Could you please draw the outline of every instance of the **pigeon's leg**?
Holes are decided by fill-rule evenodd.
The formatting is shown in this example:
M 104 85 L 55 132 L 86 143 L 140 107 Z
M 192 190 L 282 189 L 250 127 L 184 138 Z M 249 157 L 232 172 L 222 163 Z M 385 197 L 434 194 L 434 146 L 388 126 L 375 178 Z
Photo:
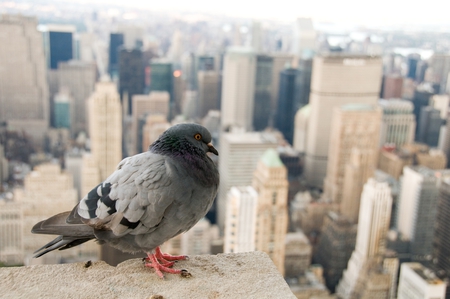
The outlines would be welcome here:
M 157 260 L 156 255 L 156 254 L 151 253 L 147 253 L 147 256 L 145 265 L 146 267 L 150 267 L 155 269 L 157 275 L 163 280 L 164 276 L 163 272 L 168 273 L 175 274 L 179 274 L 183 272 L 183 270 L 173 269 L 167 267 L 162 264 Z
M 155 250 L 155 255 L 157 259 L 163 262 L 172 261 L 184 260 L 188 259 L 188 256 L 184 255 L 177 256 L 173 256 L 169 254 L 166 254 L 162 253 L 160 248 L 158 245 Z

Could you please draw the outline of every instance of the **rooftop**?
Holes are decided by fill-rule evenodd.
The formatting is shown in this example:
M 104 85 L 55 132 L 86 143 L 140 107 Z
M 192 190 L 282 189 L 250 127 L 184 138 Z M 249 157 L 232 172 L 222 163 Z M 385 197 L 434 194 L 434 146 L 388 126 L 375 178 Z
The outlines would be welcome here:
M 267 254 L 260 252 L 251 252 L 247 253 L 191 256 L 189 260 L 179 262 L 173 267 L 180 269 L 186 268 L 193 277 L 183 277 L 179 275 L 167 274 L 164 280 L 159 279 L 152 269 L 144 267 L 142 259 L 134 259 L 123 262 L 116 267 L 110 266 L 104 262 L 80 263 L 53 265 L 39 265 L 27 267 L 0 268 L 0 281 L 2 281 L 2 298 L 105 298 L 109 299 L 114 298 L 186 298 L 276 298 L 295 299 L 295 297 Z

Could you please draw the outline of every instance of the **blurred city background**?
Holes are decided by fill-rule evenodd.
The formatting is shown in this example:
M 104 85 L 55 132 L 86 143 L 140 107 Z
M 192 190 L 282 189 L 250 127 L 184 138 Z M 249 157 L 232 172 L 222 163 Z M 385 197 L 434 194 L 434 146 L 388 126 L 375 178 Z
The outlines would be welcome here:
M 146 4 L 136 0 L 121 4 L 104 1 L 38 1 L 0 1 L 0 266 L 66 263 L 101 259 L 112 265 L 140 255 L 130 255 L 90 242 L 66 251 L 52 252 L 39 259 L 32 259 L 32 252 L 51 240 L 52 236 L 32 235 L 30 231 L 34 223 L 61 212 L 71 210 L 82 197 L 111 173 L 122 158 L 145 151 L 170 125 L 185 122 L 200 123 L 209 129 L 220 155 L 211 157 L 218 165 L 221 177 L 220 189 L 213 208 L 192 230 L 165 243 L 162 249 L 170 253 L 190 255 L 245 252 L 257 250 L 267 252 L 297 298 L 450 298 L 450 291 L 445 292 L 450 276 L 450 76 L 450 22 L 437 3 L 429 2 L 426 6 L 383 1 L 365 9 L 347 1 L 324 4 L 318 1 L 300 9 L 283 0 L 277 2 L 275 7 L 233 1 L 214 11 L 213 4 L 195 2 Z

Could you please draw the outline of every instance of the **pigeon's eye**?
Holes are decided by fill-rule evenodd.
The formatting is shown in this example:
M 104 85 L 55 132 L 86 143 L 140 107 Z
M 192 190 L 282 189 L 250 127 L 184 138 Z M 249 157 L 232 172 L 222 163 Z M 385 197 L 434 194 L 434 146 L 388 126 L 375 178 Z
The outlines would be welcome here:
M 194 138 L 199 141 L 200 140 L 202 139 L 202 135 L 198 133 L 194 135 Z

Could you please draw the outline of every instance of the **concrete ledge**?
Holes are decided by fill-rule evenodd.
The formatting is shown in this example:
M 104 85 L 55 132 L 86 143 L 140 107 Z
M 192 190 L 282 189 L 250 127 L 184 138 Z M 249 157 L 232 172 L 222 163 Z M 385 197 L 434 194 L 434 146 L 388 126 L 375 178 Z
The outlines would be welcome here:
M 110 266 L 104 262 L 94 262 L 89 268 L 83 263 L 52 265 L 39 265 L 27 267 L 7 268 L 0 268 L 0 280 L 1 298 L 106 298 L 143 298 L 147 299 L 208 298 L 296 298 L 271 260 L 264 252 L 250 252 L 248 253 L 192 256 L 188 261 L 180 261 L 173 267 L 179 269 L 186 268 L 193 276 L 189 278 L 184 278 L 179 275 L 167 274 L 165 280 L 159 279 L 152 269 L 144 267 L 141 259 L 134 259 L 123 262 L 116 267 Z

